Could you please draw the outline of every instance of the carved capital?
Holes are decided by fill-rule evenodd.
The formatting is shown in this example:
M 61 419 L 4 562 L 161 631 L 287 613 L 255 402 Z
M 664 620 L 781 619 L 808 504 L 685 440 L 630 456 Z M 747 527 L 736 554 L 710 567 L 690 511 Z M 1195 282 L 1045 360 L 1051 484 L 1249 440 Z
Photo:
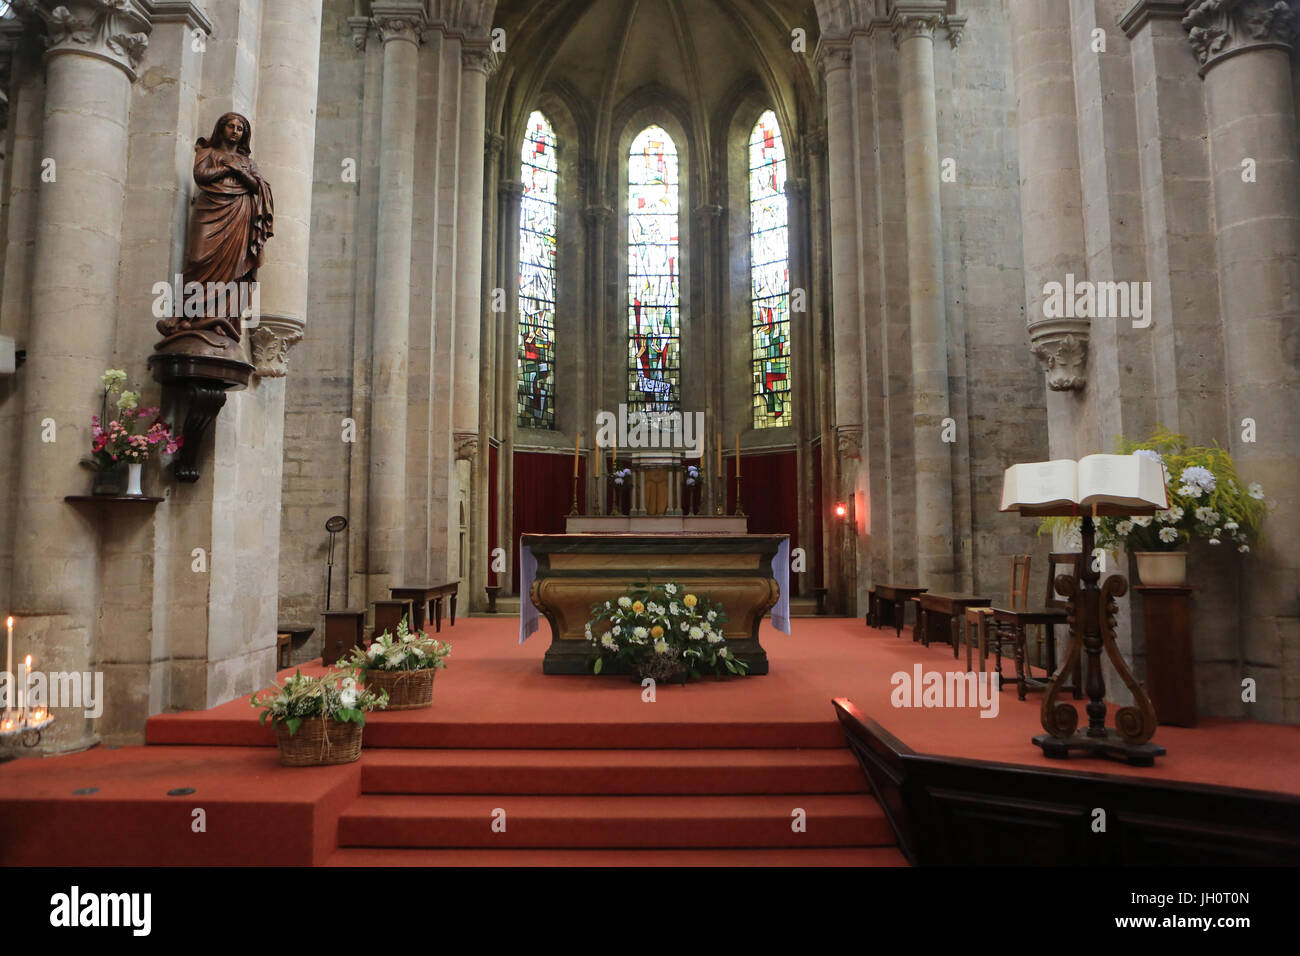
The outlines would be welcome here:
M 1067 391 L 1082 390 L 1086 384 L 1086 364 L 1088 348 L 1089 332 L 1087 320 L 1053 320 L 1030 327 L 1030 349 L 1044 366 L 1048 388 L 1054 391 Z
M 837 451 L 841 458 L 861 459 L 862 455 L 862 425 L 845 425 L 835 427 L 836 435 Z
M 825 75 L 840 69 L 846 69 L 852 64 L 852 47 L 849 38 L 839 38 L 823 37 L 819 40 L 814 58 L 815 66 Z
M 518 201 L 522 196 L 525 190 L 525 186 L 522 182 L 515 180 L 500 180 L 498 187 L 499 193 L 508 201 Z
M 485 45 L 470 45 L 466 44 L 462 48 L 461 54 L 462 70 L 482 72 L 485 76 L 493 75 L 498 65 L 499 59 L 498 54 Z
M 304 323 L 300 320 L 287 317 L 262 315 L 258 325 L 251 330 L 250 336 L 254 366 L 257 375 L 264 378 L 285 377 L 288 371 L 288 353 L 293 346 L 302 340 L 304 332 Z
M 45 24 L 47 35 L 47 58 L 63 54 L 80 54 L 104 60 L 120 68 L 134 81 L 138 67 L 147 47 L 152 25 L 144 10 L 133 0 L 16 0 L 14 7 L 17 12 L 37 17 Z
M 347 18 L 347 23 L 352 36 L 353 45 L 357 52 L 364 53 L 373 30 L 374 24 L 370 17 L 362 16 L 356 16 Z
M 494 131 L 489 130 L 485 132 L 484 145 L 485 155 L 488 159 L 492 159 L 501 153 L 504 146 L 505 139 L 503 135 Z
M 396 3 L 375 3 L 372 8 L 372 20 L 381 40 L 385 45 L 393 41 L 403 41 L 412 43 L 418 46 L 423 42 L 427 21 L 422 5 L 416 5 Z
M 939 0 L 895 0 L 891 8 L 888 24 L 896 47 L 906 40 L 918 38 L 933 40 L 938 31 L 945 30 L 950 44 L 954 49 L 960 44 L 967 21 L 966 17 L 947 13 L 947 4 Z
M 454 433 L 455 454 L 456 460 L 472 461 L 477 454 L 479 439 L 477 433 L 463 432 Z
M 1201 66 L 1200 72 L 1202 76 L 1215 64 L 1231 56 L 1254 49 L 1265 48 L 1291 49 L 1295 43 L 1298 19 L 1294 5 L 1286 0 L 1193 0 L 1181 22 Z

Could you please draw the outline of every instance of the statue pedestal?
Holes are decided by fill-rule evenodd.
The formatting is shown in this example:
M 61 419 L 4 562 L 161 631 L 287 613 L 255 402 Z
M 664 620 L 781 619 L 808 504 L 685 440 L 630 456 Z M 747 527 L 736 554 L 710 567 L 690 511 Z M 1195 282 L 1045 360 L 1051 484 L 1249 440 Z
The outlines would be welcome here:
M 228 391 L 245 389 L 255 368 L 239 359 L 176 352 L 157 352 L 148 359 L 154 379 L 168 389 L 178 389 L 184 393 L 186 401 L 186 417 L 182 428 L 183 444 L 172 466 L 176 479 L 185 482 L 196 482 L 200 476 L 197 467 L 198 450 L 204 436 L 224 406 Z

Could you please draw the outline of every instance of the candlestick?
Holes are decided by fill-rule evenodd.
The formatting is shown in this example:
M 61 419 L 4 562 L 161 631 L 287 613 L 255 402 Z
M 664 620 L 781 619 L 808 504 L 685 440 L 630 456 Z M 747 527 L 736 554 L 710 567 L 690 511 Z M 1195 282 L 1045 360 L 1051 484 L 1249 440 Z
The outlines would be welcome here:
M 720 480 L 723 476 L 723 461 L 721 443 L 721 436 L 720 432 L 717 436 L 717 476 Z
M 739 479 L 741 475 L 740 442 L 739 433 L 736 433 L 736 477 Z
M 580 447 L 581 433 L 578 433 L 575 437 L 575 446 L 573 464 L 573 477 L 576 479 L 579 473 L 579 463 Z

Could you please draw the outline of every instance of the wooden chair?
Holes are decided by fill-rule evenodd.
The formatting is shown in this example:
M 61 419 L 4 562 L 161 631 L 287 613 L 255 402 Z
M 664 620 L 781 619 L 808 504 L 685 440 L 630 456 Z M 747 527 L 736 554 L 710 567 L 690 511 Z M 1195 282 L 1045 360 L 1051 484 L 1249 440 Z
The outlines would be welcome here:
M 1071 555 L 1053 554 L 1052 558 L 1061 560 L 1049 563 L 1048 588 L 1044 608 L 1031 609 L 1026 605 L 1031 556 L 1019 554 L 1012 559 L 1011 609 L 995 608 L 989 623 L 995 647 L 998 673 L 1001 679 L 1002 650 L 1009 644 L 1014 650 L 1016 666 L 1016 680 L 1019 699 L 1023 700 L 1027 690 L 1044 688 L 1048 681 L 1033 678 L 1026 660 L 1026 628 L 1036 626 L 1047 631 L 1048 650 L 1046 667 L 1049 679 L 1056 668 L 1055 626 L 1066 623 L 1067 612 L 1064 601 L 1056 597 L 1054 584 L 1057 567 L 1068 564 Z M 1077 666 L 1074 673 L 1073 695 L 1078 699 L 1080 692 L 1079 672 Z
M 965 645 L 966 653 L 966 671 L 972 671 L 972 659 L 971 648 L 972 644 L 971 627 L 975 627 L 975 637 L 980 665 L 979 671 L 983 670 L 987 655 L 988 618 L 993 612 L 991 607 L 966 607 L 960 629 L 961 643 Z

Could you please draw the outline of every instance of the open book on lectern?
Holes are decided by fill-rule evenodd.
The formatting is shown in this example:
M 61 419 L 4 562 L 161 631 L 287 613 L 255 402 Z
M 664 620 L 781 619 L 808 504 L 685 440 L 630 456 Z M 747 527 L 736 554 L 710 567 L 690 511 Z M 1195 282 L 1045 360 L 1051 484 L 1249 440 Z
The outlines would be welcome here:
M 1060 460 L 1012 465 L 1005 473 L 1000 511 L 1039 515 L 1074 515 L 1089 513 L 1120 515 L 1151 513 L 1170 506 L 1161 462 L 1147 456 L 1095 454 L 1077 460 Z

